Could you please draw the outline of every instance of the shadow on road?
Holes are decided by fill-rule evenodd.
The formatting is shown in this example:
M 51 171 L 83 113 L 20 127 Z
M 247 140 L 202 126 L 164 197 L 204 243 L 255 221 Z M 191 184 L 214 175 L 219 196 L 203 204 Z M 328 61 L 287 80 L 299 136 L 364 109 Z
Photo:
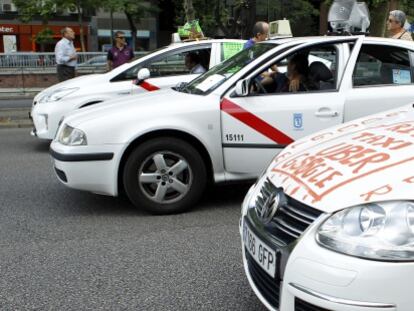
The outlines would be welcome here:
M 125 194 L 122 194 L 118 197 L 111 197 L 80 191 L 69 189 L 63 189 L 62 193 L 67 201 L 75 202 L 67 212 L 70 213 L 76 213 L 80 215 L 91 215 L 91 214 L 119 216 L 140 216 L 144 217 L 149 216 L 155 216 L 148 213 L 144 210 L 136 207 L 130 202 Z M 232 208 L 240 206 L 251 184 L 250 183 L 245 184 L 219 185 L 215 185 L 208 188 L 198 203 L 193 208 L 186 212 L 187 213 L 217 208 Z
M 32 143 L 33 149 L 34 151 L 39 152 L 44 152 L 48 153 L 49 151 L 51 141 L 49 140 L 39 140 Z

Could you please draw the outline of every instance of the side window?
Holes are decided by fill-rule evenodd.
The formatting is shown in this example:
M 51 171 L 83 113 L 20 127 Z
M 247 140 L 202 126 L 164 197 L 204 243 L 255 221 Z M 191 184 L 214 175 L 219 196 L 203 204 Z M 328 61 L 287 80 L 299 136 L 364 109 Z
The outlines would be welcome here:
M 194 60 L 193 65 L 202 66 L 205 72 L 208 68 L 210 61 L 210 54 L 211 48 L 202 48 L 200 49 L 194 49 L 190 51 L 184 51 L 182 52 L 169 54 L 162 58 L 146 64 L 146 66 L 150 71 L 152 77 L 163 77 L 177 75 L 183 75 L 191 73 L 192 68 L 188 60 L 186 62 L 186 57 L 192 57 Z M 189 53 L 192 56 L 188 56 Z
M 188 49 L 170 52 L 149 60 L 144 63 L 137 64 L 121 74 L 111 81 L 120 81 L 136 79 L 138 71 L 144 67 L 149 69 L 152 77 L 164 77 L 176 75 L 189 74 L 190 70 L 185 63 L 186 55 L 190 53 L 190 52 L 197 55 L 197 59 L 204 68 L 208 70 L 210 59 L 211 47 L 202 46 L 198 48 Z
M 376 85 L 390 85 L 409 84 L 413 83 L 412 70 L 411 72 L 409 54 L 407 50 L 402 48 L 378 45 L 362 45 L 360 53 L 353 74 L 353 85 L 356 87 L 362 87 Z
M 337 81 L 336 72 L 338 57 L 338 50 L 336 44 L 323 44 L 297 51 L 272 65 L 266 70 L 253 79 L 251 79 L 251 83 L 250 92 L 252 95 L 257 94 L 269 93 L 273 94 L 277 93 L 318 91 L 335 90 Z

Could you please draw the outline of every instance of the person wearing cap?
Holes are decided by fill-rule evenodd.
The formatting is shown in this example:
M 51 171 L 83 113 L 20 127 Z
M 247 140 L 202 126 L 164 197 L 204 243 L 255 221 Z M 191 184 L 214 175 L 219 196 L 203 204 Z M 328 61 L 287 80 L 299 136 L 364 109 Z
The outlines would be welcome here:
M 127 62 L 134 57 L 133 51 L 127 44 L 125 36 L 125 33 L 121 31 L 117 31 L 115 34 L 115 43 L 113 47 L 108 51 L 107 58 L 108 70 L 111 70 Z
M 410 31 L 409 33 L 404 27 L 406 20 L 406 16 L 404 12 L 399 10 L 394 10 L 389 13 L 389 16 L 387 22 L 387 27 L 390 34 L 390 38 L 406 40 L 413 41 Z
M 264 41 L 268 38 L 269 28 L 269 24 L 263 21 L 259 21 L 258 23 L 257 21 L 253 28 L 253 37 L 246 42 L 243 47 L 243 49 L 245 49 L 249 48 L 254 45 L 254 44 L 259 42 Z

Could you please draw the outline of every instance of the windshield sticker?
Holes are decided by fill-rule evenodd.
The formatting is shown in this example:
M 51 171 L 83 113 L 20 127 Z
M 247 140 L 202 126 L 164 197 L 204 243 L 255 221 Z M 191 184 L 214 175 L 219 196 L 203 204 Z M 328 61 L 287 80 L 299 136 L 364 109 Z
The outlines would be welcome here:
M 392 69 L 393 81 L 394 84 L 410 84 L 411 82 L 411 75 L 410 70 L 396 69 Z
M 223 60 L 226 60 L 233 56 L 243 49 L 243 43 L 235 42 L 226 42 L 222 44 L 223 52 Z
M 293 125 L 295 130 L 303 130 L 303 114 L 301 113 L 294 113 L 293 116 Z
M 206 92 L 217 84 L 224 80 L 226 78 L 223 76 L 218 74 L 214 74 L 214 75 L 207 77 L 204 81 L 199 84 L 195 87 L 203 92 Z
M 312 204 L 321 200 L 330 193 L 355 181 L 388 169 L 414 161 L 414 145 L 412 141 L 414 134 L 414 121 L 389 124 L 383 124 L 356 132 L 344 140 L 334 140 L 332 144 L 328 144 L 322 149 L 318 148 L 314 150 L 305 149 L 300 153 L 292 155 L 282 159 L 278 158 L 272 171 L 280 176 L 282 182 L 280 186 L 298 191 L 296 187 L 301 186 L 302 195 L 312 197 Z M 374 193 L 382 193 L 389 188 L 385 187 L 382 189 L 373 189 Z

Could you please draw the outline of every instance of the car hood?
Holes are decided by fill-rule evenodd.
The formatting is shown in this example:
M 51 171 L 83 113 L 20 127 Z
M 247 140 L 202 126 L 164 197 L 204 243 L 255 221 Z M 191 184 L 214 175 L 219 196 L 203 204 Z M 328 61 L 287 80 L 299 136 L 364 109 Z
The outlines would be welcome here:
M 65 118 L 65 122 L 75 127 L 86 128 L 94 127 L 103 125 L 107 128 L 109 127 L 118 128 L 123 125 L 127 125 L 128 122 L 133 123 L 146 120 L 150 118 L 159 117 L 170 115 L 177 113 L 181 110 L 188 112 L 188 104 L 196 109 L 197 103 L 195 100 L 200 100 L 200 96 L 178 92 L 171 89 L 166 89 L 155 92 L 151 92 L 129 96 L 121 99 L 115 99 L 111 100 L 75 111 Z
M 87 87 L 101 78 L 103 74 L 87 74 L 89 75 L 84 75 L 58 83 L 47 88 L 37 94 L 34 99 L 36 101 L 41 97 L 47 94 L 49 94 L 58 89 L 67 88 L 80 87 L 78 88 Z
M 405 106 L 397 110 L 394 110 L 353 121 L 312 135 L 299 140 L 288 147 L 274 159 L 267 171 L 267 175 L 274 185 L 282 188 L 287 195 L 303 203 L 328 213 L 334 212 L 347 207 L 374 202 L 400 200 L 414 200 L 414 194 L 412 188 L 414 184 L 414 110 L 412 106 Z

